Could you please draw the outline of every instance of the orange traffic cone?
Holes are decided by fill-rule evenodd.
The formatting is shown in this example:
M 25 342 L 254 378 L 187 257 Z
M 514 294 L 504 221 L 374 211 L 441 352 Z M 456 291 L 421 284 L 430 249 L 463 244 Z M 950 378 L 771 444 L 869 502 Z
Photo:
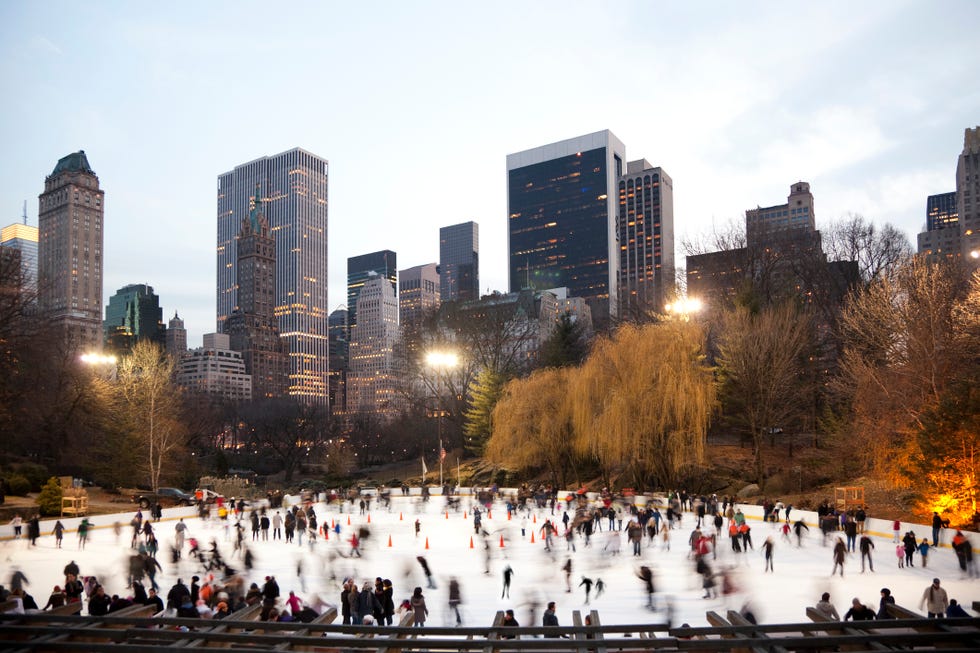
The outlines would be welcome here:
M 467 511 L 464 510 L 464 519 L 467 519 Z
M 429 548 L 429 542 L 428 537 L 426 537 L 425 542 L 425 547 L 424 547 L 427 551 Z
M 403 519 L 403 515 L 400 511 L 399 518 L 399 520 L 402 521 Z
M 537 522 L 536 517 L 536 513 L 533 517 L 533 523 L 536 524 Z
M 499 546 L 500 548 L 504 548 L 504 539 L 502 534 L 500 535 Z
M 392 537 L 393 536 L 389 535 L 388 542 L 388 547 L 391 548 L 392 546 Z
M 530 541 L 532 544 L 535 543 L 535 538 L 533 530 L 531 534 L 531 539 Z
M 492 511 L 488 509 L 487 515 L 488 519 L 492 519 Z
M 507 514 L 507 519 L 508 521 L 511 520 L 511 513 L 509 510 Z
M 449 515 L 447 510 L 445 513 L 445 517 L 448 521 L 449 518 Z
M 350 526 L 351 524 L 351 520 L 349 515 L 348 514 L 347 521 L 347 525 Z
M 370 512 L 367 516 L 367 523 L 371 524 L 371 519 Z
M 335 526 L 334 520 L 332 518 L 331 520 L 331 528 L 332 530 Z
M 473 537 L 472 536 L 470 537 L 469 548 L 471 549 L 475 548 L 474 547 Z

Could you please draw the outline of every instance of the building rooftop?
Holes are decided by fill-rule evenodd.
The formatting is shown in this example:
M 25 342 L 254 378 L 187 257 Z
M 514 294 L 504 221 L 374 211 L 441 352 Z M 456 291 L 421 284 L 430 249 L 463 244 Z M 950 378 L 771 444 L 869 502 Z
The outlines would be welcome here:
M 51 176 L 56 176 L 65 172 L 83 172 L 95 175 L 88 161 L 84 149 L 68 155 L 60 159 L 52 173 Z

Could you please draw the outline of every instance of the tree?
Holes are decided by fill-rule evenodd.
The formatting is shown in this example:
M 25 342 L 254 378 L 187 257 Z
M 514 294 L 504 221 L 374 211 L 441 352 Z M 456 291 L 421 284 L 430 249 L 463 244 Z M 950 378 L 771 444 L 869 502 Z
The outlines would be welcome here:
M 581 364 L 588 352 L 588 347 L 583 327 L 567 312 L 562 313 L 550 334 L 540 347 L 538 358 L 538 362 L 541 367 L 556 367 L 575 366 Z
M 316 463 L 322 458 L 326 442 L 340 434 L 331 432 L 336 426 L 330 419 L 323 407 L 313 404 L 300 403 L 290 398 L 279 398 L 255 402 L 242 408 L 241 417 L 248 431 L 247 446 L 273 462 L 284 474 L 284 481 L 290 481 L 303 462 Z
M 969 318 L 957 329 L 956 315 L 967 315 L 971 300 L 959 301 L 967 293 L 956 268 L 914 257 L 889 276 L 880 276 L 865 289 L 853 295 L 842 312 L 841 321 L 844 350 L 841 362 L 841 373 L 834 386 L 840 397 L 849 403 L 851 433 L 866 464 L 871 471 L 901 487 L 911 487 L 915 481 L 906 472 L 914 463 L 916 432 L 923 428 L 922 415 L 940 404 L 947 386 L 976 364 L 976 354 L 961 348 L 970 331 Z
M 125 421 L 130 433 L 137 435 L 137 440 L 144 449 L 147 479 L 153 491 L 157 491 L 165 471 L 172 471 L 176 460 L 176 455 L 185 443 L 185 430 L 180 418 L 181 408 L 179 387 L 173 382 L 174 362 L 159 345 L 145 340 L 137 342 L 128 356 L 123 357 L 118 365 L 116 383 L 109 382 L 119 404 L 118 416 Z
M 493 417 L 494 410 L 503 393 L 505 380 L 502 374 L 486 368 L 477 377 L 469 389 L 470 404 L 465 413 L 466 421 L 464 427 L 465 440 L 464 445 L 466 452 L 478 456 L 483 454 L 485 447 L 493 432 Z
M 911 243 L 903 232 L 889 223 L 879 228 L 872 222 L 857 214 L 850 214 L 844 218 L 834 222 L 826 232 L 825 247 L 830 261 L 857 261 L 862 282 L 872 283 L 883 277 L 890 276 L 912 257 L 914 250 Z
M 717 362 L 722 383 L 721 392 L 726 414 L 730 420 L 752 435 L 754 474 L 760 487 L 764 485 L 764 472 L 762 464 L 763 436 L 796 420 L 807 407 L 800 399 L 807 396 L 804 385 L 805 358 L 810 344 L 809 318 L 790 303 L 777 307 L 766 308 L 755 314 L 742 307 L 724 314 L 718 343 L 719 351 Z
M 63 492 L 61 485 L 57 477 L 50 477 L 42 489 L 36 500 L 41 514 L 46 516 L 51 515 L 57 515 L 61 513 Z
M 567 392 L 573 398 L 571 416 L 574 432 L 573 447 L 580 456 L 595 456 L 610 482 L 613 473 L 624 474 L 635 487 L 655 485 L 669 487 L 675 484 L 684 466 L 703 462 L 704 446 L 711 415 L 716 408 L 716 389 L 711 370 L 704 362 L 704 331 L 698 323 L 681 320 L 668 320 L 656 324 L 623 326 L 611 337 L 598 340 L 588 359 L 570 381 Z
M 576 372 L 571 368 L 540 369 L 526 378 L 513 380 L 506 386 L 503 397 L 494 411 L 494 435 L 487 447 L 486 455 L 490 461 L 523 471 L 544 467 L 548 471 L 552 481 L 557 487 L 566 487 L 570 474 L 576 469 L 573 448 L 569 446 L 573 433 L 570 417 L 569 396 L 566 390 L 570 377 Z

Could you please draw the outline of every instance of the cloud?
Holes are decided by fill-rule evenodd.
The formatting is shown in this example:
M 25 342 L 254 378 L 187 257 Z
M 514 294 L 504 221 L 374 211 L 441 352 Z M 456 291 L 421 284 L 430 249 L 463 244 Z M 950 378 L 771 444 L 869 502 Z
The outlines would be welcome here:
M 48 53 L 48 54 L 63 55 L 63 51 L 57 44 L 45 37 L 40 35 L 34 35 L 30 41 L 30 47 L 33 49 Z

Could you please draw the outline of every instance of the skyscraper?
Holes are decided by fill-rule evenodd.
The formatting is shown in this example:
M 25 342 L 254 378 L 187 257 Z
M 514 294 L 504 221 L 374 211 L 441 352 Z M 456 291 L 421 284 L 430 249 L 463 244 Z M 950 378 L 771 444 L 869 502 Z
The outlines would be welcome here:
M 387 278 L 372 273 L 360 287 L 357 299 L 358 322 L 351 327 L 350 356 L 350 369 L 348 377 L 348 410 L 382 416 L 394 413 L 398 403 L 395 388 L 393 352 L 398 336 L 398 302 L 393 287 Z
M 440 228 L 440 260 L 439 267 L 440 285 L 439 292 L 441 301 L 472 301 L 480 298 L 479 281 L 479 231 L 477 223 L 472 221 Z
M 399 272 L 399 291 L 398 295 L 399 309 L 399 321 L 400 325 L 417 324 L 428 313 L 437 309 L 440 303 L 440 280 L 439 267 L 434 263 L 416 266 Z
M 527 288 L 541 289 L 567 287 L 571 295 L 585 299 L 590 306 L 594 320 L 601 324 L 618 315 L 619 246 L 617 229 L 618 181 L 624 171 L 625 145 L 614 135 L 606 130 L 507 155 L 508 185 L 508 216 L 509 287 L 512 293 Z
M 275 314 L 276 276 L 276 243 L 270 232 L 269 224 L 262 210 L 262 201 L 257 192 L 253 206 L 248 216 L 243 219 L 237 245 L 237 268 L 238 306 L 225 322 L 225 330 L 230 339 L 230 349 L 241 352 L 252 383 L 252 396 L 256 398 L 278 398 L 285 395 L 288 384 L 288 359 Z
M 217 202 L 217 330 L 225 333 L 224 323 L 239 304 L 237 289 L 237 239 L 243 218 L 248 216 L 254 197 L 263 197 L 263 209 L 276 243 L 276 284 L 275 307 L 279 329 L 289 355 L 288 394 L 315 403 L 327 403 L 328 342 L 327 323 L 328 255 L 327 250 L 328 202 L 328 162 L 298 147 L 285 152 L 245 163 L 218 177 Z
M 653 167 L 645 158 L 627 163 L 627 171 L 619 180 L 619 210 L 617 223 L 620 261 L 619 266 L 620 312 L 622 316 L 641 315 L 651 311 L 662 312 L 667 291 L 674 283 L 673 189 L 671 177 L 659 167 Z
M 333 413 L 342 415 L 347 409 L 347 380 L 349 368 L 349 344 L 348 311 L 346 307 L 342 305 L 329 314 L 329 345 L 330 359 L 329 388 L 330 406 Z
M 39 197 L 38 252 L 38 305 L 54 326 L 61 328 L 70 345 L 76 352 L 91 348 L 101 350 L 103 341 L 102 318 L 104 191 L 100 190 L 98 178 L 90 166 L 84 150 L 62 157 L 45 181 L 45 190 Z
M 108 347 L 118 353 L 126 353 L 137 341 L 146 340 L 164 345 L 166 340 L 165 329 L 162 320 L 162 311 L 159 299 L 151 286 L 144 284 L 130 284 L 120 289 L 110 298 L 105 310 L 105 319 L 103 325 L 105 342 Z
M 21 265 L 23 285 L 31 292 L 35 291 L 37 286 L 38 258 L 38 228 L 24 223 L 14 223 L 0 230 L 0 246 L 18 251 Z
M 965 261 L 972 266 L 980 266 L 980 127 L 966 129 L 964 135 L 964 146 L 957 163 L 956 178 L 957 211 L 962 241 L 962 254 Z
M 956 191 L 928 196 L 926 211 L 926 231 L 919 233 L 917 237 L 917 252 L 933 260 L 956 259 L 962 255 L 962 241 L 957 211 L 957 193 Z
M 187 351 L 187 334 L 184 322 L 175 311 L 174 317 L 169 321 L 166 333 L 166 352 L 179 360 L 182 355 Z
M 352 329 L 357 323 L 357 299 L 361 289 L 370 277 L 381 276 L 389 281 L 397 302 L 397 256 L 395 252 L 388 250 L 380 251 L 348 258 L 347 269 L 347 292 L 348 328 Z

